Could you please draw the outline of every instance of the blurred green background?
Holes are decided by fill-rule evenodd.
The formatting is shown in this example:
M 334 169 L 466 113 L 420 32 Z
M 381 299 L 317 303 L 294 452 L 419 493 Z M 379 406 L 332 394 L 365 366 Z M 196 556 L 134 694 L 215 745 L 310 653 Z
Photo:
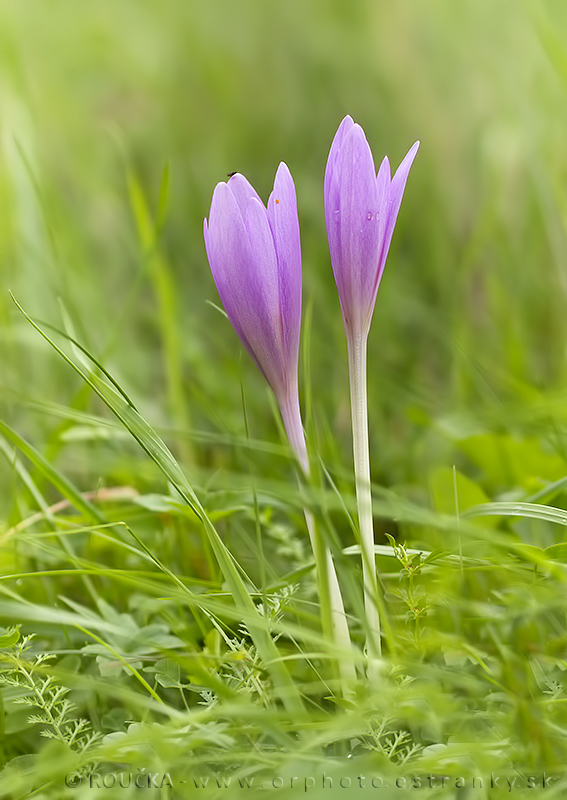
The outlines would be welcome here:
M 285 660 L 310 704 L 309 734 L 332 749 L 344 722 L 395 719 L 392 735 L 409 730 L 426 770 L 443 771 L 446 744 L 487 775 L 501 763 L 563 768 L 566 730 L 565 529 L 567 502 L 567 5 L 556 0 L 286 0 L 97 0 L 0 0 L 0 432 L 0 527 L 0 623 L 21 624 L 39 653 L 55 652 L 55 686 L 80 686 L 76 706 L 96 732 L 124 734 L 132 721 L 132 739 L 115 739 L 117 764 L 129 746 L 139 765 L 185 770 L 188 752 L 208 753 L 204 727 L 178 735 L 194 708 L 210 715 L 210 748 L 244 764 L 275 752 L 231 650 L 180 590 L 191 586 L 206 603 L 221 598 L 227 610 L 226 632 L 241 637 L 240 620 L 197 521 L 170 498 L 163 473 L 14 306 L 9 289 L 30 316 L 75 335 L 106 367 L 172 449 L 236 561 L 261 589 L 299 581 L 302 585 L 284 619 L 301 623 L 300 659 Z M 270 393 L 221 312 L 201 233 L 215 184 L 240 170 L 267 199 L 279 160 L 287 161 L 296 182 L 304 259 L 304 334 L 299 378 L 309 445 L 320 454 L 339 491 L 316 475 L 307 496 L 320 526 L 347 547 L 356 541 L 344 507 L 355 514 L 346 345 L 324 227 L 323 174 L 332 137 L 347 112 L 364 127 L 378 164 L 386 153 L 396 167 L 416 138 L 422 143 L 409 179 L 378 299 L 369 341 L 369 412 L 378 561 L 392 633 L 386 636 L 394 689 L 361 694 L 356 714 L 328 704 L 328 684 L 312 686 L 311 655 L 319 650 L 319 612 L 297 482 Z M 11 686 L 0 718 L 0 767 L 12 757 L 40 752 L 37 789 L 63 768 L 21 706 Z M 150 716 L 147 687 L 126 668 L 137 664 L 151 682 L 167 656 L 177 660 L 177 684 L 165 673 L 155 685 L 171 713 L 171 724 L 151 725 L 147 750 L 134 727 Z M 358 560 L 335 545 L 335 554 L 356 646 L 364 646 Z M 228 689 L 238 707 L 229 740 L 222 733 L 231 713 L 211 693 L 184 695 L 180 677 L 196 684 L 192 666 L 202 658 L 207 687 Z M 406 566 L 392 558 L 385 532 L 419 550 L 446 549 L 453 558 L 421 568 L 415 550 Z M 267 683 L 268 718 L 288 736 L 289 728 Z M 0 679 L 11 653 L 0 628 Z M 5 422 L 37 449 L 20 456 L 21 443 Z M 103 488 L 128 488 L 111 503 Z M 97 499 L 90 510 L 73 487 Z M 250 682 L 259 670 L 251 647 Z M 306 754 L 289 753 L 293 771 Z M 380 756 L 380 732 L 368 751 Z
M 8 295 L 9 288 L 29 313 L 61 328 L 67 313 L 79 338 L 103 361 L 154 424 L 170 430 L 168 440 L 190 470 L 241 469 L 238 458 L 221 443 L 222 437 L 246 435 L 240 389 L 243 384 L 252 438 L 278 442 L 277 420 L 264 385 L 227 322 L 209 302 L 219 303 L 203 248 L 202 229 L 214 185 L 232 171 L 244 172 L 265 199 L 280 159 L 289 163 L 297 188 L 304 260 L 304 304 L 310 324 L 301 383 L 312 390 L 311 416 L 320 431 L 318 444 L 328 461 L 347 470 L 351 458 L 345 339 L 327 250 L 321 183 L 328 149 L 340 120 L 348 112 L 364 127 L 378 163 L 386 152 L 395 166 L 418 137 L 422 142 L 407 188 L 376 309 L 369 347 L 370 399 L 373 478 L 382 485 L 427 487 L 431 468 L 456 463 L 491 495 L 520 486 L 527 490 L 565 474 L 567 223 L 567 49 L 567 10 L 562 3 L 476 0 L 349 0 L 212 0 L 208 2 L 101 0 L 97 3 L 4 1 L 0 5 L 0 375 L 2 416 L 44 451 L 84 489 L 132 480 L 134 465 L 140 481 L 150 468 L 122 439 L 101 443 L 65 417 L 64 409 L 102 411 L 73 374 L 23 320 Z M 486 467 L 481 453 L 461 444 L 486 435 L 503 456 Z M 253 470 L 265 463 L 280 476 L 282 464 L 258 452 Z M 9 490 L 0 497 L 0 509 L 8 514 L 11 500 Z M 13 479 L 9 465 L 0 465 L 6 487 Z M 166 212 L 162 177 L 167 166 L 169 178 Z M 146 214 L 160 218 L 156 238 Z

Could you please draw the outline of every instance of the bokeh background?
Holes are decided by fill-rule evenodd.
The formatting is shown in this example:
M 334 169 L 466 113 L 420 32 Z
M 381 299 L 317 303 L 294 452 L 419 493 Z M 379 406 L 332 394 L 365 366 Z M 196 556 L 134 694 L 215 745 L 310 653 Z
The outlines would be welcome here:
M 72 690 L 72 716 L 88 719 L 86 730 L 105 737 L 102 761 L 182 775 L 192 762 L 257 771 L 256 761 L 293 776 L 312 748 L 341 756 L 357 742 L 351 767 L 365 773 L 404 766 L 442 775 L 451 768 L 482 775 L 564 771 L 567 712 L 565 603 L 567 491 L 567 3 L 556 0 L 191 0 L 0 0 L 0 623 L 36 636 L 25 651 L 16 631 L 0 632 L 0 795 L 63 797 L 63 770 L 97 755 L 90 743 L 82 756 L 72 726 L 48 743 L 52 722 L 30 722 L 20 696 Z M 358 655 L 366 638 L 356 535 L 352 461 L 346 345 L 327 246 L 323 207 L 323 174 L 332 137 L 347 112 L 363 125 L 378 164 L 386 153 L 395 167 L 420 138 L 376 306 L 369 344 L 370 437 L 378 569 L 384 590 L 385 682 L 361 687 L 354 713 L 333 694 L 335 648 L 319 636 L 321 605 L 312 573 L 302 505 L 308 503 L 333 550 Z M 304 330 L 300 368 L 301 399 L 313 465 L 325 464 L 300 491 L 271 394 L 220 310 L 203 245 L 202 228 L 215 184 L 240 170 L 267 199 L 280 159 L 288 163 L 297 187 L 304 266 Z M 152 434 L 131 412 L 124 427 L 17 309 L 9 292 L 80 367 L 85 356 L 51 329 L 63 329 L 92 351 L 167 443 L 246 579 L 232 600 L 203 528 L 174 493 L 183 482 Z M 249 592 L 278 635 L 281 663 L 258 653 L 241 599 Z M 307 702 L 298 740 L 279 707 L 276 671 L 283 663 Z M 38 654 L 34 679 L 17 659 Z M 156 463 L 134 441 L 127 428 L 138 433 Z
M 363 125 L 378 163 L 386 152 L 395 166 L 418 137 L 422 145 L 409 180 L 375 314 L 368 350 L 373 476 L 377 483 L 429 493 L 431 470 L 455 463 L 493 497 L 565 474 L 567 224 L 567 9 L 560 2 L 373 0 L 211 0 L 207 2 L 102 0 L 96 3 L 4 1 L 0 5 L 0 396 L 2 416 L 87 490 L 106 483 L 152 480 L 151 469 L 121 437 L 80 426 L 80 411 L 102 411 L 77 378 L 26 323 L 9 298 L 9 289 L 32 316 L 73 331 L 107 366 L 194 474 L 243 467 L 225 441 L 244 436 L 243 389 L 252 438 L 281 442 L 270 396 L 225 318 L 212 304 L 219 303 L 205 256 L 201 232 L 214 185 L 232 171 L 243 171 L 266 199 L 279 161 L 288 162 L 297 186 L 304 261 L 305 350 L 302 360 L 302 397 L 311 396 L 307 417 L 319 427 L 318 447 L 329 462 L 347 469 L 351 459 L 345 339 L 325 241 L 322 182 L 328 149 L 340 120 L 347 112 Z M 10 514 L 12 469 L 2 463 L 1 513 Z M 281 474 L 282 462 L 259 450 L 253 469 Z

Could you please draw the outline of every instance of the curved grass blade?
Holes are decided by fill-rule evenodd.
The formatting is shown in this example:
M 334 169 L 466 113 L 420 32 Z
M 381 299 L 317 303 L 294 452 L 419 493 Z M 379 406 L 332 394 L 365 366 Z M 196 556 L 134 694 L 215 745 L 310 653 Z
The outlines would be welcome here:
M 74 508 L 83 513 L 89 518 L 98 523 L 105 523 L 106 519 L 99 512 L 93 504 L 86 500 L 77 488 L 63 475 L 52 467 L 49 463 L 37 450 L 6 423 L 0 420 L 0 433 L 20 450 L 58 491 L 71 503 Z
M 528 517 L 563 525 L 567 525 L 567 511 L 556 507 L 523 502 L 494 502 L 494 503 L 478 505 L 468 509 L 462 513 L 462 517 L 472 518 L 484 516 L 501 516 Z
M 117 383 L 87 349 L 63 332 L 58 332 L 65 340 L 80 348 L 82 353 L 108 378 L 107 382 L 93 369 L 87 372 L 75 363 L 27 313 L 11 293 L 12 300 L 29 323 L 96 393 L 130 433 L 161 471 L 204 526 L 210 545 L 236 604 L 248 626 L 252 638 L 262 659 L 271 673 L 274 684 L 284 705 L 290 713 L 303 715 L 304 707 L 299 692 L 281 658 L 265 622 L 260 615 L 249 593 L 242 576 L 242 570 L 220 537 L 179 465 L 163 441 L 149 424 L 137 411 L 130 400 Z

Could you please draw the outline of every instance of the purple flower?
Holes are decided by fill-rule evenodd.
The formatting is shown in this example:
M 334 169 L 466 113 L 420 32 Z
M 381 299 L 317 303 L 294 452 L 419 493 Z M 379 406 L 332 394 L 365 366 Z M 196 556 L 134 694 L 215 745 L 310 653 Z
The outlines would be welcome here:
M 409 171 L 420 144 L 415 142 L 391 179 L 389 159 L 385 157 L 376 176 L 373 157 L 363 129 L 347 115 L 339 126 L 331 147 L 326 167 L 324 191 L 326 223 L 332 264 L 347 334 L 354 336 L 366 336 L 369 329 L 379 284 L 383 271 Z
M 297 373 L 301 315 L 301 286 L 302 276 L 300 238 L 295 188 L 288 166 L 281 162 L 275 177 L 273 190 L 265 207 L 254 189 L 244 176 L 238 173 L 215 187 L 208 221 L 204 221 L 205 246 L 212 274 L 227 315 L 243 344 L 274 391 L 290 442 L 304 470 L 309 469 L 299 407 Z
M 301 285 L 302 277 L 300 236 L 294 183 L 287 166 L 281 162 L 275 177 L 273 190 L 265 207 L 254 189 L 242 175 L 236 174 L 215 187 L 208 221 L 204 221 L 205 247 L 215 282 L 227 315 L 241 340 L 274 392 L 290 444 L 305 475 L 309 475 L 309 462 L 299 404 L 297 372 L 301 315 Z M 314 553 L 324 619 L 324 628 L 343 649 L 350 647 L 349 630 L 332 555 L 317 532 L 312 515 L 306 510 L 306 520 Z M 352 663 L 340 661 L 340 671 L 345 682 L 354 683 L 356 674 Z
M 299 226 L 294 182 L 287 166 L 281 162 L 275 177 L 274 187 L 266 209 L 255 190 L 243 175 L 236 174 L 227 182 L 218 183 L 213 194 L 209 218 L 204 223 L 204 237 L 208 259 L 218 291 L 228 317 L 245 347 L 274 391 L 278 401 L 296 389 L 301 310 L 301 281 L 302 275 Z

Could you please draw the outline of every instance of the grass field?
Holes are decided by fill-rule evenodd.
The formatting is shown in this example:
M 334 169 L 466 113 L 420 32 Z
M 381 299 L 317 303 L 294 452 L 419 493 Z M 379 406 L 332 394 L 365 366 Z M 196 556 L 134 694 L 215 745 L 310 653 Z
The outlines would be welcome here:
M 153 797 L 340 796 L 487 798 L 506 793 L 562 797 L 567 789 L 567 540 L 567 8 L 553 1 L 420 0 L 266 0 L 45 2 L 0 0 L 0 797 L 39 798 Z M 346 113 L 363 126 L 378 164 L 386 152 L 396 167 L 416 138 L 422 142 L 408 182 L 370 332 L 368 397 L 375 529 L 383 605 L 383 656 L 378 676 L 365 680 L 365 629 L 352 456 L 346 343 L 325 231 L 323 176 L 331 139 Z M 282 159 L 295 177 L 302 239 L 304 296 L 299 390 L 314 475 L 299 486 L 274 399 L 222 312 L 204 250 L 203 226 L 215 184 L 235 171 L 245 174 L 265 200 Z M 324 634 L 303 507 L 310 508 L 335 560 L 351 629 L 352 649 L 338 651 Z M 345 696 L 338 675 L 340 662 L 353 665 L 360 680 Z

